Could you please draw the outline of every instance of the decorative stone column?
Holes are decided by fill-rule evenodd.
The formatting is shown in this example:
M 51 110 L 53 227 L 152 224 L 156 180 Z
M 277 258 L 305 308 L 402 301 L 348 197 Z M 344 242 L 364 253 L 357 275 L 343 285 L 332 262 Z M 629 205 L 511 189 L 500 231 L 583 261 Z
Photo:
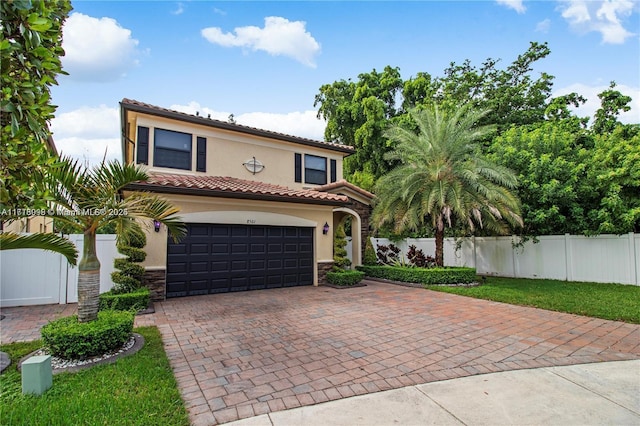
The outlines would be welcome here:
M 329 272 L 332 270 L 334 263 L 333 261 L 323 261 L 317 263 L 318 277 L 318 285 L 322 285 L 327 283 L 327 272 Z
M 155 269 L 153 270 L 146 270 L 144 275 L 142 279 L 142 284 L 150 289 L 150 301 L 162 301 L 166 299 L 166 269 Z

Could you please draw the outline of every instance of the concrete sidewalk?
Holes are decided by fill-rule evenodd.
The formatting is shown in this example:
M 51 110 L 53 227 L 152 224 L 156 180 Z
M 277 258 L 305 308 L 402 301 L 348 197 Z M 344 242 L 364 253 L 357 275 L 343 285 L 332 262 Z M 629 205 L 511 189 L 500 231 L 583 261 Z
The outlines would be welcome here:
M 235 426 L 303 426 L 411 425 L 640 425 L 640 360 L 635 360 L 521 370 L 487 374 L 418 385 L 266 414 L 229 423 Z

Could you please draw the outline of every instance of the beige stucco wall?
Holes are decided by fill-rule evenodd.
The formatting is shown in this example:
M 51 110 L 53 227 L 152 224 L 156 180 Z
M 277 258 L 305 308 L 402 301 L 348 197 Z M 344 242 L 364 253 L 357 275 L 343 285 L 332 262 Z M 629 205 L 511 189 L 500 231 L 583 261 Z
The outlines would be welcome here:
M 219 223 L 249 225 L 300 226 L 315 227 L 315 263 L 333 260 L 333 253 L 332 228 L 328 235 L 323 235 L 322 228 L 325 223 L 333 224 L 333 206 L 312 205 L 266 201 L 223 199 L 206 197 L 166 194 L 162 195 L 180 208 L 180 215 L 185 223 Z M 155 232 L 151 224 L 147 224 L 147 244 L 145 248 L 148 256 L 143 264 L 147 269 L 166 269 L 167 245 L 167 232 L 166 227 L 162 226 L 160 232 Z
M 327 158 L 327 178 L 330 179 L 330 159 L 336 160 L 336 177 L 341 180 L 343 173 L 342 161 L 345 154 L 327 149 L 319 148 L 235 132 L 138 113 L 129 113 L 130 138 L 135 140 L 138 134 L 135 125 L 150 127 L 150 147 L 153 147 L 153 127 L 192 134 L 192 171 L 153 167 L 153 149 L 149 149 L 149 171 L 179 174 L 188 174 L 220 176 L 226 176 L 286 186 L 292 188 L 312 188 L 318 185 L 294 182 L 294 153 L 315 155 Z M 207 141 L 207 157 L 206 172 L 195 172 L 196 162 L 196 137 L 205 137 Z M 263 170 L 255 175 L 242 165 L 254 157 L 265 166 Z M 127 153 L 127 161 L 130 161 L 131 154 Z

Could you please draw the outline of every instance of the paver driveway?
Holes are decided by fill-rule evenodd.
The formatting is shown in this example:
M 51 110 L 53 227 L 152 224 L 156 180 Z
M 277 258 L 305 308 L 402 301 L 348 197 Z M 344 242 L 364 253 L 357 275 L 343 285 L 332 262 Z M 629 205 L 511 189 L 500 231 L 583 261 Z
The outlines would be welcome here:
M 640 358 L 640 326 L 505 304 L 382 283 L 367 282 L 368 286 L 341 290 L 324 287 L 301 287 L 173 299 L 157 304 L 155 314 L 136 318 L 136 325 L 158 324 L 193 425 L 220 423 L 280 410 L 410 385 L 497 371 Z
M 221 423 L 260 414 L 352 396 L 411 385 L 496 371 L 640 358 L 640 326 L 553 312 L 368 281 L 368 286 L 341 290 L 324 287 L 302 287 L 171 299 L 156 305 L 156 314 L 136 317 L 136 325 L 157 325 L 161 331 L 165 346 L 193 424 L 198 425 Z M 38 328 L 49 319 L 68 313 L 74 305 L 1 309 L 7 317 L 0 324 L 1 342 L 39 338 Z

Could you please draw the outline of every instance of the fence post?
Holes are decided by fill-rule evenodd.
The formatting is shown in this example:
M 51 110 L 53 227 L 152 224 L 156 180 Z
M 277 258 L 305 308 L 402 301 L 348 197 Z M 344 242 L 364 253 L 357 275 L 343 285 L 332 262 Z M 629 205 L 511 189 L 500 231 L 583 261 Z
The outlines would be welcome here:
M 635 245 L 634 232 L 628 233 L 629 245 L 629 259 L 630 277 L 630 281 L 632 284 L 639 285 L 640 281 L 636 273 L 637 269 L 637 264 L 638 260 L 637 255 L 639 255 L 635 253 Z
M 566 281 L 573 281 L 573 269 L 572 271 L 573 265 L 572 252 L 571 239 L 571 235 L 565 232 L 565 263 Z

